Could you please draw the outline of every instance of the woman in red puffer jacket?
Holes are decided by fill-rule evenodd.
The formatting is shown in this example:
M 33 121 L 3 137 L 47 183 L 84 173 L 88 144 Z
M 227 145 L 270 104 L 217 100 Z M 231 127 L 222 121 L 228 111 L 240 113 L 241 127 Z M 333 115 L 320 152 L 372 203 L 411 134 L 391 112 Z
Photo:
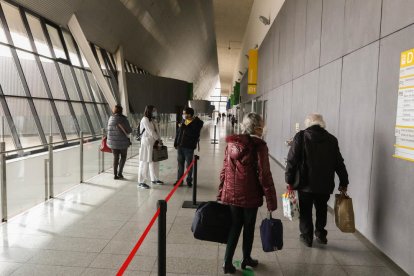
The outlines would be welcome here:
M 228 144 L 226 148 L 223 168 L 220 175 L 220 185 L 217 200 L 230 205 L 232 216 L 232 226 L 227 244 L 223 268 L 225 274 L 229 273 L 233 274 L 236 270 L 232 263 L 233 257 L 242 228 L 244 227 L 243 234 L 243 259 L 241 265 L 243 269 L 247 266 L 255 267 L 258 265 L 258 261 L 251 258 L 251 254 L 254 236 L 255 225 L 258 208 L 263 205 L 263 196 L 265 196 L 269 213 L 277 209 L 277 200 L 275 188 L 270 169 L 267 143 L 260 138 L 263 133 L 264 123 L 260 115 L 253 113 L 249 113 L 244 119 L 242 125 L 243 134 L 230 136 L 226 140 Z

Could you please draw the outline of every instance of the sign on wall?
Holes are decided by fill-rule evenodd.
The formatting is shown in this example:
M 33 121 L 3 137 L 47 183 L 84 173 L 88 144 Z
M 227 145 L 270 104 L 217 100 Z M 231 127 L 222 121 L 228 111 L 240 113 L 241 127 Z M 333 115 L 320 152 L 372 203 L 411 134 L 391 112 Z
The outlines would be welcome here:
M 395 135 L 396 136 L 395 151 L 394 157 L 414 162 L 414 48 L 412 49 L 401 53 L 400 64 L 400 71 L 398 95 L 397 114 L 396 120 Z
M 250 49 L 249 52 L 248 74 L 248 94 L 256 94 L 257 79 L 258 69 L 258 49 Z

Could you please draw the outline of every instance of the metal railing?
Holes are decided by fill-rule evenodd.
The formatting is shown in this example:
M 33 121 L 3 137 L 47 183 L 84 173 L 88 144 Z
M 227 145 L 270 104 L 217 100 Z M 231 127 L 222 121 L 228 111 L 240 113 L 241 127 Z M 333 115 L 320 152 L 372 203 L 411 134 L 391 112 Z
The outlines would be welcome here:
M 96 135 L 84 136 L 82 132 L 80 133 L 80 137 L 64 141 L 53 142 L 53 136 L 50 136 L 47 144 L 40 145 L 17 149 L 9 150 L 6 151 L 6 142 L 0 142 L 0 183 L 1 207 L 2 211 L 1 216 L 2 222 L 6 222 L 8 219 L 8 208 L 7 185 L 7 179 L 6 156 L 8 154 L 16 152 L 21 152 L 42 147 L 47 147 L 48 151 L 44 154 L 48 157 L 44 160 L 44 200 L 46 201 L 54 197 L 54 152 L 55 154 L 54 147 L 57 145 L 70 142 L 79 142 L 79 183 L 84 182 L 84 159 L 85 155 L 84 150 L 84 145 L 96 142 L 105 135 L 105 130 L 101 128 L 101 135 Z M 99 150 L 100 142 L 95 149 L 99 152 L 98 157 L 98 170 L 95 175 L 97 175 L 105 171 L 105 154 Z M 134 156 L 133 146 L 138 144 L 134 144 L 130 148 L 130 158 Z M 133 138 L 131 133 L 131 142 Z M 62 150 L 59 148 L 55 150 Z M 30 158 L 28 155 L 26 158 Z

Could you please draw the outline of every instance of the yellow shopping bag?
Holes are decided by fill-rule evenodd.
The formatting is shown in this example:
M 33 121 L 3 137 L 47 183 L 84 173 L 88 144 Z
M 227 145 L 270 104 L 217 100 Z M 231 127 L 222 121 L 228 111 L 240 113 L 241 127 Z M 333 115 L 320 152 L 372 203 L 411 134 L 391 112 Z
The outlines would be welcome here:
M 343 232 L 348 233 L 354 233 L 355 231 L 355 227 L 354 214 L 352 200 L 346 193 L 335 194 L 335 203 L 334 207 L 335 219 L 335 223 L 338 228 Z

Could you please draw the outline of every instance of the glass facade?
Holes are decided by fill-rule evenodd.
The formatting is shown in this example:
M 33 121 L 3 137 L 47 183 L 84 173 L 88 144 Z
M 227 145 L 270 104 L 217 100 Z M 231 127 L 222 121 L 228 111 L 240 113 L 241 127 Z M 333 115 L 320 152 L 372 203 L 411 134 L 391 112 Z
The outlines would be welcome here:
M 20 6 L 16 5 L 11 2 L 0 0 L 0 104 L 1 140 L 6 142 L 6 149 L 19 149 L 30 146 L 40 146 L 47 144 L 48 136 L 52 135 L 55 141 L 61 141 L 67 144 L 67 140 L 79 137 L 81 130 L 86 135 L 96 135 L 101 133 L 100 129 L 105 127 L 110 110 L 101 90 L 96 81 L 83 54 L 80 50 L 70 32 Z M 95 45 L 90 44 L 96 59 L 110 87 L 115 98 L 118 99 L 117 71 L 114 56 L 105 50 Z
M 125 61 L 125 68 L 126 72 L 131 73 L 142 74 L 147 75 L 151 75 L 148 72 L 142 69 L 126 60 Z

